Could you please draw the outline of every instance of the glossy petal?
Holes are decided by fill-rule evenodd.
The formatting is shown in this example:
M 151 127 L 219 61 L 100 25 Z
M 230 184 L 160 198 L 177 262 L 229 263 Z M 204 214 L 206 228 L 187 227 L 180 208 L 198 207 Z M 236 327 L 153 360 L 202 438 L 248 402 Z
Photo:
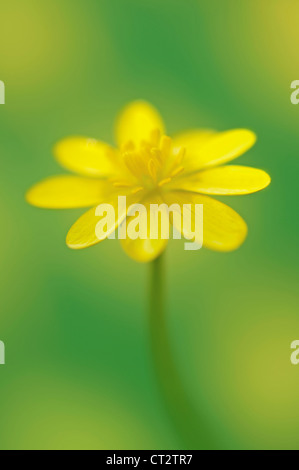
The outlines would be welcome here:
M 109 224 L 107 228 L 106 236 L 101 239 L 99 239 L 96 233 L 96 228 L 101 218 L 96 215 L 98 207 L 94 207 L 80 217 L 70 230 L 67 236 L 66 244 L 73 249 L 83 249 L 92 246 L 109 237 L 124 220 L 126 217 L 129 206 L 136 203 L 140 200 L 140 196 L 137 194 L 127 196 L 127 203 L 126 207 L 119 207 L 118 202 L 118 194 L 108 198 L 104 201 L 105 204 L 109 204 L 115 209 L 115 218 Z
M 187 173 L 193 172 L 212 166 L 222 165 L 240 156 L 253 146 L 256 141 L 256 137 L 254 133 L 245 129 L 240 129 L 214 134 L 210 133 L 202 134 L 202 133 L 192 135 L 185 141 L 186 151 L 186 156 L 184 162 L 182 163 Z M 180 140 L 183 144 L 183 139 Z
M 82 175 L 94 177 L 102 177 L 113 176 L 115 173 L 117 162 L 117 151 L 107 144 L 96 140 L 84 137 L 69 137 L 57 143 L 54 148 L 54 154 L 58 162 L 65 168 L 71 171 Z
M 161 233 L 161 223 L 159 223 L 158 231 L 160 236 L 156 239 L 150 237 L 150 204 L 163 204 L 162 200 L 157 198 L 153 198 L 150 200 L 142 201 L 147 211 L 148 216 L 147 219 L 147 238 L 143 239 L 139 238 L 133 240 L 128 237 L 120 240 L 122 247 L 128 256 L 129 256 L 134 260 L 138 262 L 143 262 L 143 263 L 152 261 L 158 257 L 162 253 L 166 247 L 169 239 L 162 238 Z M 126 222 L 127 226 L 135 218 L 132 216 L 127 218 Z M 168 213 L 166 215 L 169 221 Z M 169 229 L 167 234 L 169 237 Z
M 261 190 L 265 188 L 270 184 L 271 180 L 270 176 L 265 171 L 249 167 L 241 166 L 222 166 L 200 172 L 185 178 L 178 179 L 173 182 L 173 186 L 177 188 L 204 194 L 219 195 L 241 195 L 253 193 Z
M 121 147 L 130 141 L 138 144 L 143 140 L 149 140 L 153 131 L 159 129 L 162 135 L 164 132 L 164 123 L 159 113 L 153 106 L 146 102 L 142 101 L 137 101 L 128 105 L 121 113 L 116 124 L 116 137 L 118 145 Z
M 244 220 L 232 209 L 226 205 L 216 200 L 209 197 L 190 193 L 186 193 L 178 191 L 164 194 L 164 200 L 168 205 L 175 204 L 179 204 L 181 213 L 183 213 L 183 204 L 191 204 L 191 209 L 194 214 L 194 204 L 203 204 L 203 243 L 206 248 L 217 251 L 226 252 L 232 251 L 238 248 L 244 241 L 247 235 L 247 226 Z M 182 234 L 187 237 L 188 234 L 184 233 Z M 176 226 L 176 230 L 181 227 Z M 200 234 L 198 236 L 200 241 Z
M 152 240 L 148 238 L 144 240 L 139 239 L 135 240 L 125 239 L 127 240 L 121 240 L 121 244 L 126 254 L 132 258 L 135 261 L 143 263 L 150 262 L 157 258 L 165 249 L 169 240 Z
M 65 209 L 87 207 L 100 203 L 113 189 L 113 186 L 104 181 L 87 178 L 71 175 L 60 175 L 62 176 L 51 177 L 35 185 L 27 192 L 26 196 L 27 202 L 37 207 L 52 209 Z
M 184 158 L 184 164 L 185 172 L 189 173 L 193 171 L 198 169 L 198 161 L 197 156 L 201 148 L 218 133 L 214 131 L 209 129 L 199 129 L 197 130 L 188 131 L 175 135 L 173 138 L 173 143 L 174 147 L 178 149 L 182 147 L 186 149 L 186 154 Z

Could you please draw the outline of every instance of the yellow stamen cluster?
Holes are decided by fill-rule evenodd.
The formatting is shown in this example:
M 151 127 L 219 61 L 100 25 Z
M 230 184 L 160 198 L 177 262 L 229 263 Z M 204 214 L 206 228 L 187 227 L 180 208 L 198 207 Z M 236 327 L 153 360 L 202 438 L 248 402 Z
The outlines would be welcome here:
M 132 142 L 128 142 L 121 150 L 121 158 L 134 181 L 138 185 L 134 192 L 144 189 L 153 189 L 167 185 L 176 176 L 184 171 L 182 164 L 185 153 L 185 148 L 174 149 L 171 137 L 165 136 L 161 136 L 159 130 L 153 132 L 149 141 L 142 141 L 139 148 Z M 115 187 L 126 187 L 130 186 L 130 182 L 117 180 L 113 182 Z

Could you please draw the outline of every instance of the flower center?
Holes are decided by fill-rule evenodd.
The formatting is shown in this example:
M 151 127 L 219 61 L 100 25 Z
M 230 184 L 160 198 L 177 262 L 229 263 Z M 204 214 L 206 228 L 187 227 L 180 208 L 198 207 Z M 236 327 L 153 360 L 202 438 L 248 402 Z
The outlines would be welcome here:
M 159 131 L 153 131 L 149 141 L 142 141 L 138 148 L 133 142 L 129 142 L 122 148 L 122 159 L 131 176 L 141 189 L 146 189 L 151 190 L 166 185 L 176 176 L 184 171 L 182 164 L 185 153 L 185 148 L 174 148 L 173 143 L 171 138 L 167 136 L 161 136 Z

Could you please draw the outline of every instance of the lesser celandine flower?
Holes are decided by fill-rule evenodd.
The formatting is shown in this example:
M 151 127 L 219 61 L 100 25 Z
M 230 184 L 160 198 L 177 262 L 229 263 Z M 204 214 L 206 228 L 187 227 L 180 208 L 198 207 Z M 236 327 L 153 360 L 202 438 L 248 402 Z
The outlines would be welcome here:
M 96 215 L 96 207 L 102 203 L 110 203 L 115 207 L 116 219 L 107 229 L 107 238 L 127 216 L 118 212 L 117 202 L 120 195 L 126 195 L 129 204 L 140 203 L 145 205 L 165 203 L 169 206 L 173 204 L 203 204 L 204 212 L 204 225 L 203 240 L 204 246 L 210 249 L 224 252 L 234 250 L 242 244 L 247 234 L 247 227 L 244 221 L 234 210 L 209 196 L 238 195 L 248 194 L 261 190 L 270 184 L 270 177 L 264 171 L 248 167 L 227 164 L 241 155 L 254 145 L 256 138 L 254 133 L 248 130 L 240 129 L 218 133 L 208 130 L 198 130 L 182 133 L 171 138 L 166 135 L 163 121 L 156 109 L 146 102 L 138 101 L 127 106 L 120 115 L 116 124 L 116 148 L 100 141 L 83 137 L 70 137 L 59 142 L 54 149 L 55 157 L 62 166 L 76 174 L 51 177 L 33 187 L 27 194 L 27 201 L 38 207 L 53 209 L 63 209 L 91 207 L 72 227 L 67 236 L 67 244 L 70 248 L 77 249 L 87 248 L 99 242 L 95 229 L 99 219 Z M 158 257 L 165 248 L 168 240 L 156 239 L 132 240 L 128 238 L 121 241 L 123 248 L 133 259 L 143 262 L 151 261 Z
M 126 196 L 128 205 L 141 203 L 145 206 L 164 203 L 168 206 L 178 204 L 183 214 L 182 205 L 189 204 L 192 208 L 197 204 L 203 204 L 203 245 L 210 249 L 225 252 L 237 249 L 245 240 L 247 233 L 246 223 L 234 210 L 210 196 L 241 195 L 256 192 L 269 185 L 270 177 L 264 171 L 248 167 L 227 164 L 241 155 L 253 146 L 256 140 L 255 134 L 248 130 L 240 129 L 219 133 L 208 130 L 198 130 L 182 133 L 171 138 L 166 136 L 163 122 L 158 112 L 147 102 L 133 102 L 121 113 L 116 124 L 117 147 L 113 147 L 103 142 L 83 137 L 73 137 L 62 140 L 55 146 L 55 156 L 61 165 L 76 174 L 52 177 L 34 186 L 27 194 L 28 202 L 41 208 L 63 209 L 91 207 L 72 227 L 67 236 L 67 245 L 74 249 L 87 248 L 100 242 L 95 232 L 99 219 L 96 214 L 96 209 L 101 203 L 112 204 L 117 216 L 107 228 L 106 235 L 110 236 L 127 217 L 126 210 L 118 211 L 118 196 Z M 206 448 L 205 442 L 211 442 L 208 430 L 197 410 L 190 403 L 176 368 L 167 336 L 167 326 L 165 322 L 162 261 L 162 255 L 168 240 L 148 238 L 144 240 L 127 238 L 121 241 L 123 248 L 133 259 L 143 262 L 152 261 L 150 296 L 150 326 L 153 351 L 157 373 L 178 430 L 186 440 L 187 448 Z M 185 237 L 190 238 L 183 225 Z

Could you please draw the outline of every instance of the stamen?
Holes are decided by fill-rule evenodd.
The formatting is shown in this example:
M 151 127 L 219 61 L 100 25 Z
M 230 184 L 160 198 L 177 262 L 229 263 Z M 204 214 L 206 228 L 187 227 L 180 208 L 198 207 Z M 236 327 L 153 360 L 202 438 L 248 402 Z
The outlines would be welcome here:
M 157 171 L 155 163 L 153 159 L 150 159 L 149 163 L 148 161 L 148 170 L 150 175 L 155 182 L 157 179 Z
M 136 163 L 136 159 L 134 159 L 133 154 L 129 153 L 126 153 L 124 156 L 124 161 L 126 165 L 129 170 L 134 176 L 138 178 L 139 176 L 138 167 L 137 169 Z
M 157 129 L 152 132 L 149 141 L 143 140 L 137 149 L 133 142 L 129 142 L 123 147 L 125 150 L 122 154 L 124 163 L 127 167 L 130 173 L 137 179 L 140 186 L 132 189 L 132 193 L 138 192 L 145 188 L 152 189 L 156 186 L 161 187 L 168 183 L 175 177 L 184 171 L 184 167 L 182 164 L 185 154 L 185 148 L 174 149 L 171 137 L 165 136 L 161 137 L 160 131 Z M 132 187 L 132 183 L 129 181 L 116 180 L 112 182 L 115 187 Z
M 156 161 L 159 165 L 161 168 L 162 166 L 162 162 L 161 151 L 157 148 L 152 148 L 150 152 L 153 157 L 154 157 Z
M 176 176 L 184 171 L 184 167 L 181 164 L 184 158 L 186 150 L 183 146 L 182 148 L 180 148 L 177 154 L 175 159 L 169 169 L 169 172 L 172 178 Z
M 161 149 L 162 157 L 163 157 L 165 161 L 169 155 L 171 150 L 172 142 L 171 138 L 167 136 L 163 136 L 162 138 L 161 145 Z
M 178 167 L 174 170 L 172 171 L 171 176 L 172 178 L 180 174 L 184 171 L 184 167 L 180 166 L 181 167 Z
M 169 177 L 170 178 L 166 178 L 160 181 L 158 185 L 160 187 L 161 187 L 169 183 L 170 181 L 171 183 L 171 178 Z
M 143 190 L 144 188 L 140 186 L 141 187 L 137 187 L 132 190 L 131 193 L 132 194 L 134 195 Z

